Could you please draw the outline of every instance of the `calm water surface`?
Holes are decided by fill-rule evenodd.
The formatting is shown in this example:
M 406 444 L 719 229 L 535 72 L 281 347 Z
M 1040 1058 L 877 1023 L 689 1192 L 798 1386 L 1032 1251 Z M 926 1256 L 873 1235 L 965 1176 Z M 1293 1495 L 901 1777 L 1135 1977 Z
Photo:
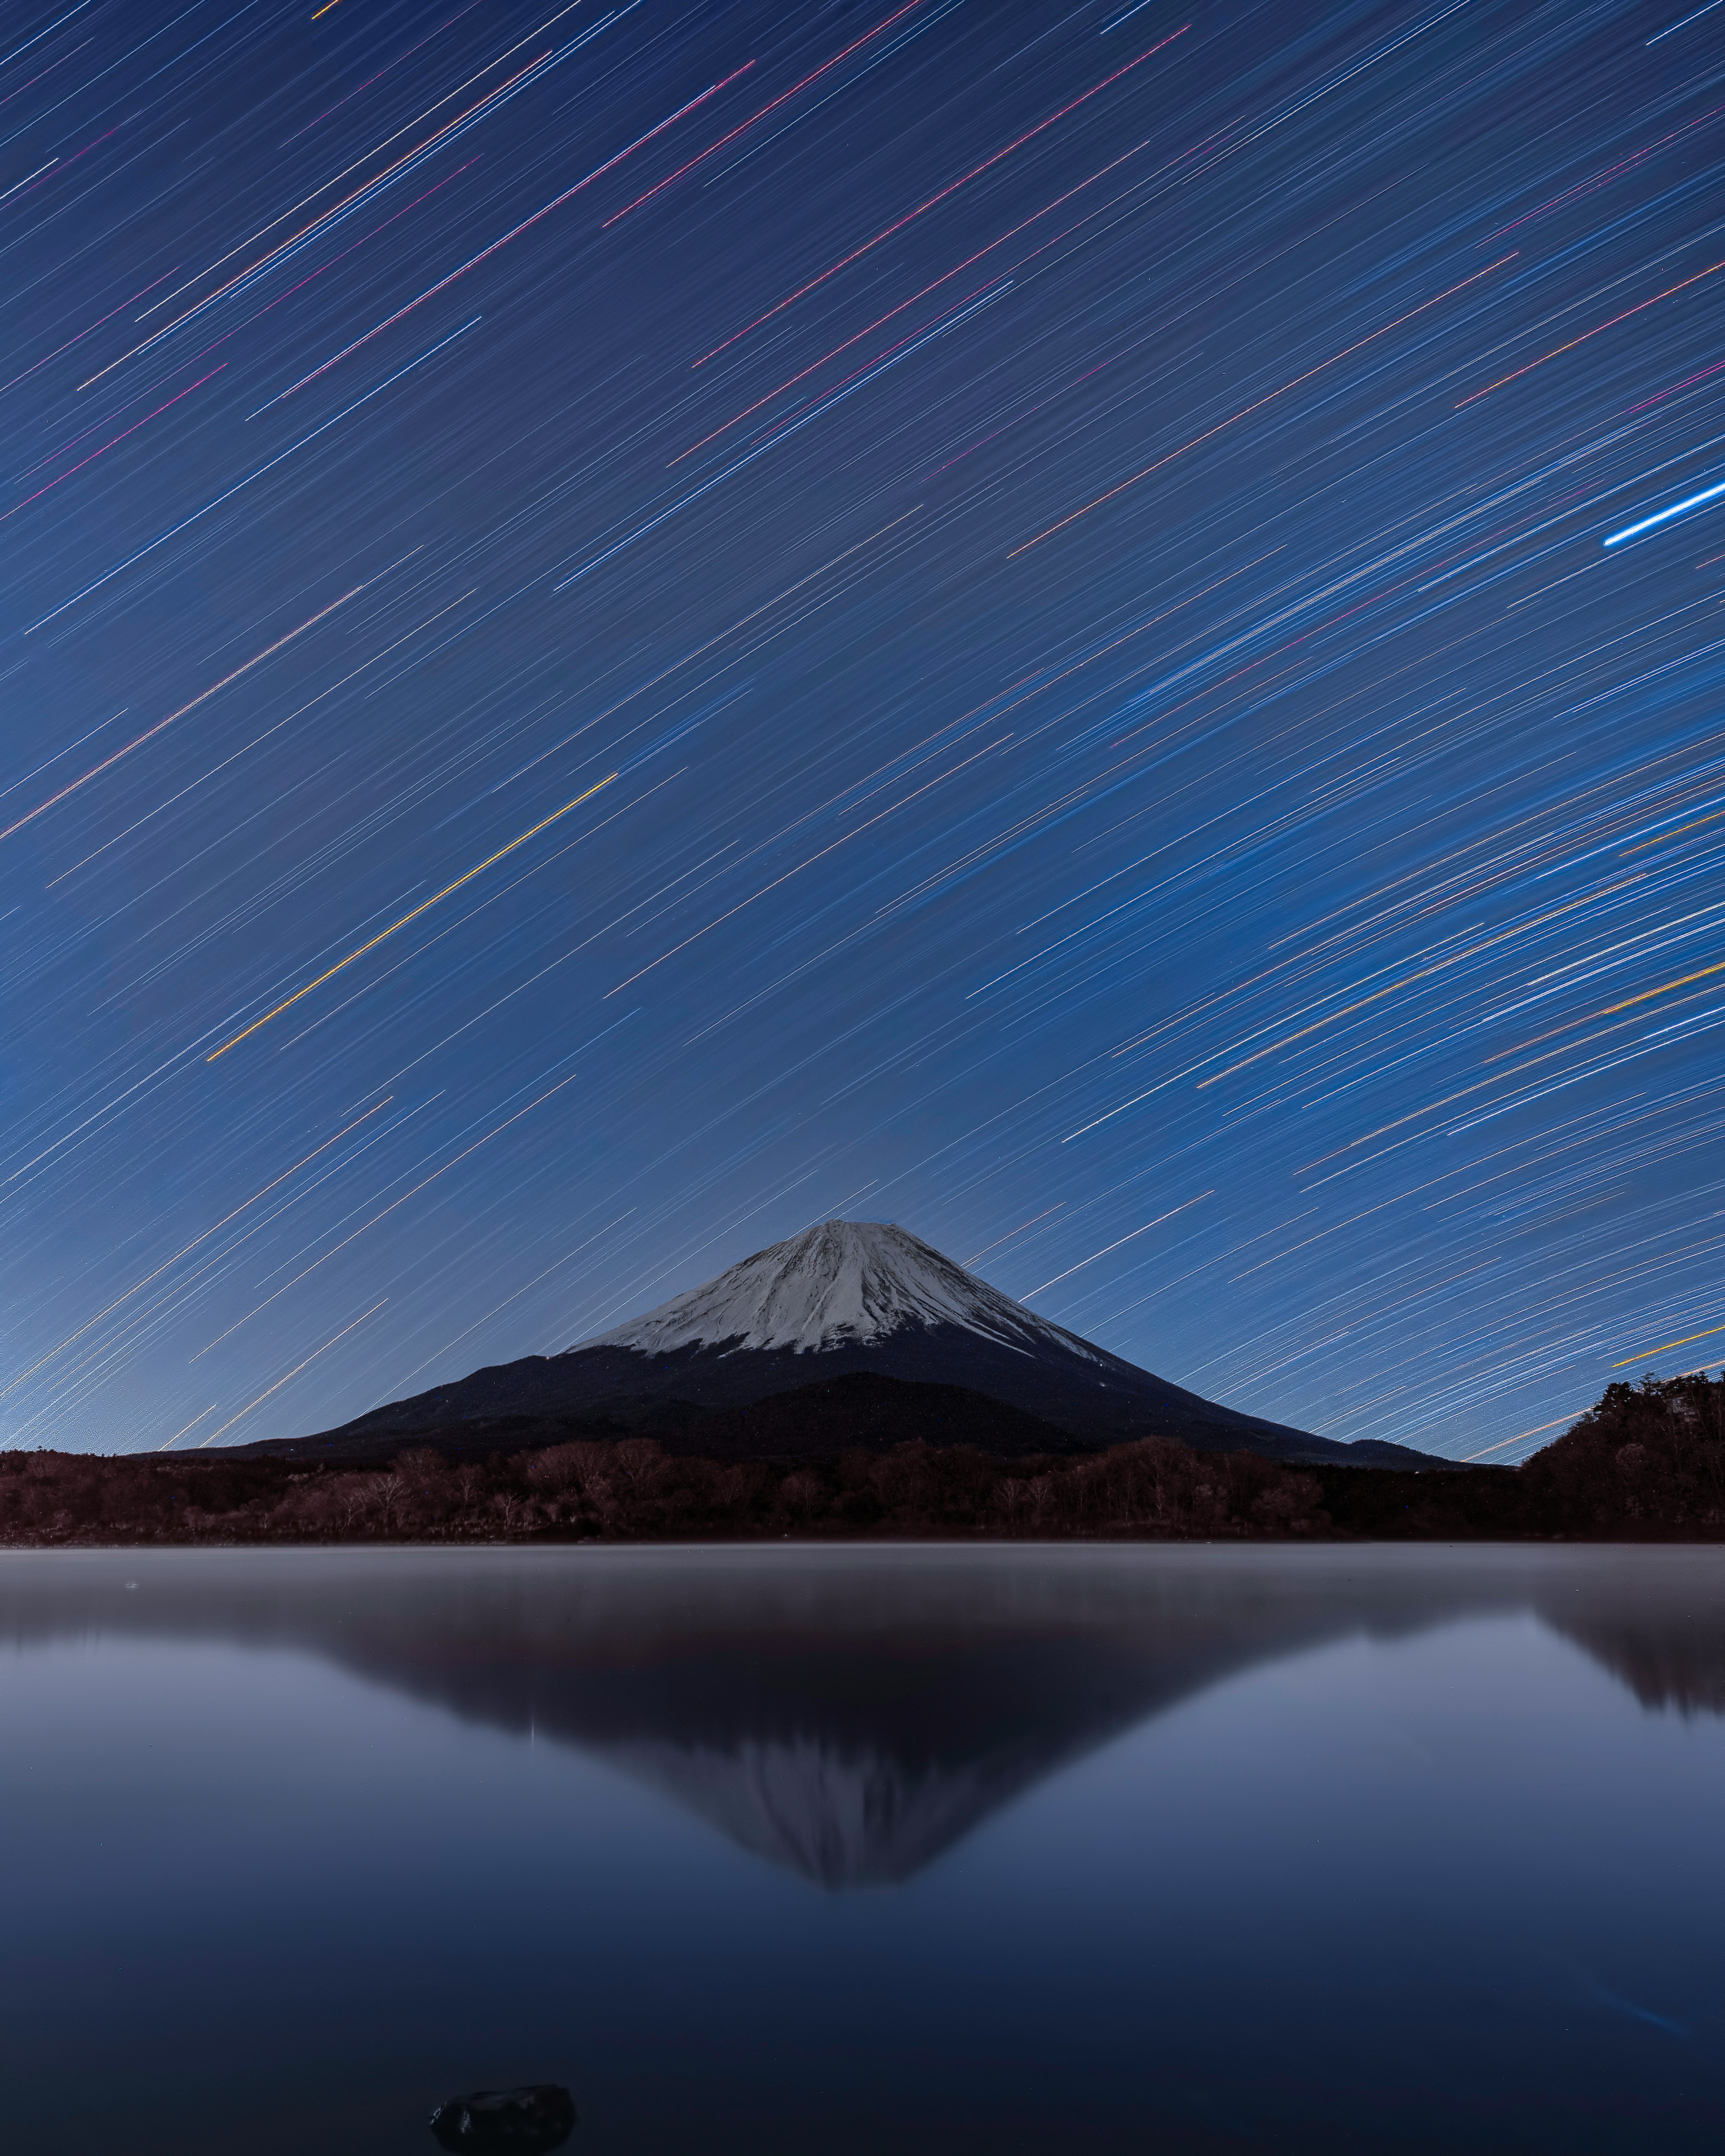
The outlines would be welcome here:
M 800 1548 L 765 1550 L 39 1553 L 0 1558 L 0 2036 L 7 2144 L 39 2156 L 427 2153 L 429 2109 L 450 2092 L 531 2079 L 567 2083 L 580 2108 L 572 2151 L 672 2152 L 1636 2151 L 1725 2148 L 1725 1551 Z

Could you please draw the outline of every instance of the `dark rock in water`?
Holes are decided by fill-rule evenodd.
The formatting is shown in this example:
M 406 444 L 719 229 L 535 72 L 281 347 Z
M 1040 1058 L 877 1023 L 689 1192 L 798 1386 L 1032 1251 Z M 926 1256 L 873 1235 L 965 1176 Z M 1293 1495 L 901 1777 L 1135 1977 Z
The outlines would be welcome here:
M 504 2091 L 482 2091 L 449 2099 L 434 2112 L 429 2122 L 434 2136 L 443 2148 L 468 2152 L 540 2152 L 558 2148 L 566 2143 L 576 2123 L 577 2112 L 568 2090 L 556 2084 L 539 2084 Z

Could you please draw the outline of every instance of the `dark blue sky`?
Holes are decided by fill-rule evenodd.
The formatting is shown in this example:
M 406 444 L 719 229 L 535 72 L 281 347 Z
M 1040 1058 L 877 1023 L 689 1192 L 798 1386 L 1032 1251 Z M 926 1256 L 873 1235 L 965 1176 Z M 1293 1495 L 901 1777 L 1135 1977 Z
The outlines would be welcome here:
M 1725 1353 L 1718 1074 L 1725 998 L 1725 491 L 1612 546 L 1615 535 L 1725 480 L 1725 6 L 1228 4 L 578 5 L 85 2 L 8 10 L 0 65 L 0 542 L 2 1443 L 113 1450 L 290 1435 L 488 1363 L 563 1347 L 827 1214 L 896 1219 L 1054 1317 L 1185 1385 L 1312 1430 L 1514 1460 L 1620 1374 Z

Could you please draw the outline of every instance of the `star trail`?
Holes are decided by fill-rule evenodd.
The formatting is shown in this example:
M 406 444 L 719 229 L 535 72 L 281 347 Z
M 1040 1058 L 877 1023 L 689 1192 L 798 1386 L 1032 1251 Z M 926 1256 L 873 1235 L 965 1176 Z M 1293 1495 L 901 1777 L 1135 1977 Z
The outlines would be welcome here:
M 1626 1373 L 1692 1368 L 1725 1342 L 1725 9 L 1610 4 L 1029 5 L 1019 0 L 724 4 L 86 0 L 12 11 L 0 45 L 0 1019 L 1 1444 L 121 1451 L 295 1435 L 489 1363 L 563 1348 L 825 1216 L 894 1219 L 1112 1351 L 1235 1407 L 1331 1435 L 1515 1461 Z

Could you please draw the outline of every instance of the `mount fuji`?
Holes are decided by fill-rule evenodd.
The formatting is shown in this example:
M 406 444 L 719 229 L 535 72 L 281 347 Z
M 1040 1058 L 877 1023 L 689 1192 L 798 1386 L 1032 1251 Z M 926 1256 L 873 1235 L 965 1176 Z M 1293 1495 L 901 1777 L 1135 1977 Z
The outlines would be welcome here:
M 855 1424 L 865 1408 L 872 1439 L 926 1434 L 1014 1452 L 1084 1449 L 1159 1434 L 1205 1450 L 1250 1450 L 1286 1462 L 1422 1466 L 1437 1464 L 1427 1455 L 1382 1442 L 1339 1443 L 1230 1409 L 1173 1384 L 1039 1316 L 894 1224 L 829 1220 L 757 1253 L 638 1317 L 550 1357 L 531 1356 L 382 1407 L 322 1435 L 243 1449 L 330 1458 L 371 1457 L 458 1426 L 473 1450 L 495 1449 L 480 1425 L 508 1422 L 511 1449 L 556 1440 L 520 1429 L 522 1421 L 613 1425 L 675 1435 L 676 1450 L 706 1451 L 708 1432 L 722 1450 L 775 1451 L 801 1415 Z

